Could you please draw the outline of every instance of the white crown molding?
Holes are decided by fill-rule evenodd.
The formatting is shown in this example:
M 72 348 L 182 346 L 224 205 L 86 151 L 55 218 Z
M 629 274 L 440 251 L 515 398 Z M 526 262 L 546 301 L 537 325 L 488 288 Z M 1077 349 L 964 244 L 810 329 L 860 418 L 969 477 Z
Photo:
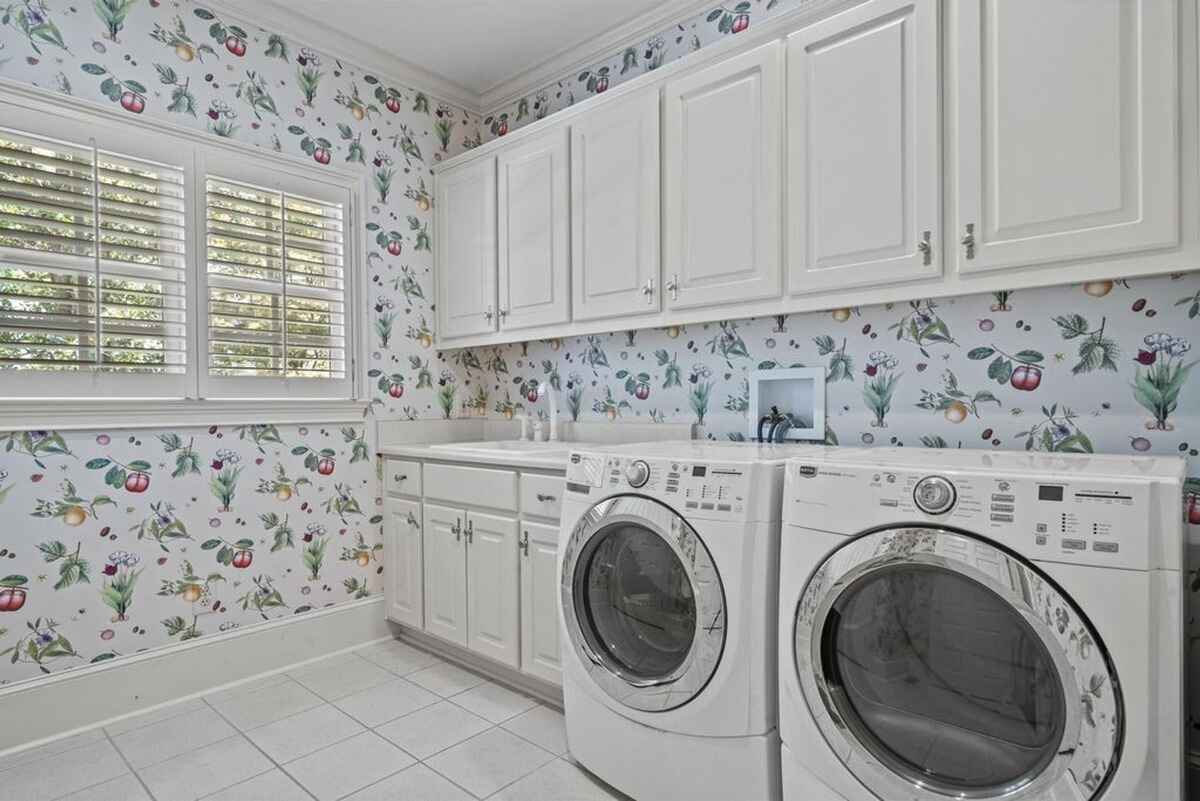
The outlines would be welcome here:
M 283 399 L 214 400 L 196 399 L 106 399 L 82 399 L 0 400 L 0 431 L 51 430 L 91 430 L 99 428 L 132 429 L 156 427 L 273 424 L 362 423 L 370 401 L 361 400 Z
M 713 0 L 667 0 L 654 9 L 631 19 L 583 42 L 577 42 L 564 48 L 540 63 L 493 85 L 483 92 L 479 105 L 484 112 L 490 113 L 535 91 L 566 75 L 572 75 L 579 70 L 592 65 L 631 44 L 636 44 L 670 26 L 713 7 Z
M 252 4 L 242 4 L 232 0 L 209 0 L 206 5 L 240 20 L 280 34 L 395 82 L 416 89 L 477 115 L 481 113 L 482 99 L 479 94 L 460 84 L 397 56 L 386 50 L 333 30 L 319 21 L 291 9 L 281 0 L 259 0 Z

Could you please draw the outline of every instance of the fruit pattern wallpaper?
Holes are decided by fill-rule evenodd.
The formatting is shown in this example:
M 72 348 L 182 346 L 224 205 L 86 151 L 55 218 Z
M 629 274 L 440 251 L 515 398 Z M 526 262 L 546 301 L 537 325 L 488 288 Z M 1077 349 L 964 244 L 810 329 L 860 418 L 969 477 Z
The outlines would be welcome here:
M 642 41 L 629 44 L 597 63 L 569 74 L 515 101 L 490 111 L 483 120 L 483 134 L 485 141 L 504 135 L 509 132 L 662 66 L 721 39 L 738 34 L 772 17 L 798 9 L 814 0 L 736 0 L 736 2 L 713 3 L 709 9 L 664 29 Z
M 270 425 L 170 430 L 38 431 L 0 432 L 0 514 L 11 523 L 0 537 L 0 686 L 381 592 L 380 500 L 368 418 L 335 425 Z M 432 348 L 431 165 L 479 142 L 479 119 L 415 88 L 398 84 L 317 49 L 190 2 L 170 0 L 0 0 L 0 78 L 27 83 L 131 117 L 152 117 L 307 160 L 315 174 L 330 164 L 358 168 L 370 177 L 367 213 L 371 392 L 375 414 L 411 419 L 442 415 L 437 382 L 449 367 Z

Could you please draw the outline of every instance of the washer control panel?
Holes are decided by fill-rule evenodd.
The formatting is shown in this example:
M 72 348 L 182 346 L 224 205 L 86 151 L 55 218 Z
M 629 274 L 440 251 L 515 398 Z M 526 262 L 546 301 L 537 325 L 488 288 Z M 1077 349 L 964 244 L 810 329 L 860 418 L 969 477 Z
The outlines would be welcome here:
M 685 462 L 611 455 L 573 453 L 568 463 L 567 476 L 567 491 L 572 494 L 593 496 L 597 499 L 623 491 L 634 491 L 662 500 L 686 515 L 690 512 L 699 516 L 736 519 L 745 515 L 749 486 L 749 475 L 744 465 L 709 462 Z
M 789 524 L 850 534 L 885 525 L 929 523 L 958 528 L 1018 549 L 1028 557 L 1076 563 L 1136 567 L 1149 564 L 1152 511 L 1150 483 L 1135 478 L 1059 477 L 1051 475 L 1014 475 L 976 471 L 947 471 L 937 474 L 884 466 L 808 465 L 792 462 L 787 471 L 783 518 Z

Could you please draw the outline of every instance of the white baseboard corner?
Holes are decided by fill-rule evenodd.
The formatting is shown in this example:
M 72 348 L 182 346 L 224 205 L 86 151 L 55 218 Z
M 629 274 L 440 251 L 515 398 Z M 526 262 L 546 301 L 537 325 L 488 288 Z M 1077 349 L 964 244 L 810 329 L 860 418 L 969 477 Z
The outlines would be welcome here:
M 560 710 L 564 707 L 561 687 L 518 671 L 508 666 L 479 655 L 420 630 L 404 625 L 396 625 L 399 638 L 457 664 L 540 700 Z
M 289 617 L 123 657 L 116 660 L 24 682 L 0 690 L 0 719 L 21 724 L 0 727 L 0 757 L 164 706 L 219 691 L 268 675 L 395 636 L 395 626 L 386 621 L 382 594 L 301 615 Z

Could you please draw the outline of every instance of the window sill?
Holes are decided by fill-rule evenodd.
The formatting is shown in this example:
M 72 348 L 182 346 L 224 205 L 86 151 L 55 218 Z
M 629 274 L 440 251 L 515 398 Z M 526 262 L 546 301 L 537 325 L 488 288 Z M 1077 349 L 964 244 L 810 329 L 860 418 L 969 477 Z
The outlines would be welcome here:
M 330 399 L 242 399 L 216 400 L 129 398 L 82 400 L 62 399 L 0 400 L 0 431 L 43 430 L 84 430 L 100 428 L 135 428 L 259 424 L 360 422 L 370 404 L 367 400 Z

